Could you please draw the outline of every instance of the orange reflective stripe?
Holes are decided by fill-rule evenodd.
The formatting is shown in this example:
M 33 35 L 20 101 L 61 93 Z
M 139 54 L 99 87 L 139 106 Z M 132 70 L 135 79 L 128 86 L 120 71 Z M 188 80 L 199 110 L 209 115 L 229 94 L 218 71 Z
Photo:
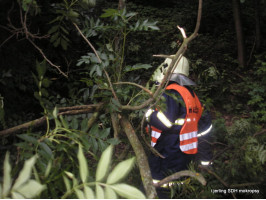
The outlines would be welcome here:
M 151 141 L 155 143 L 157 142 L 157 138 L 153 137 L 152 137 Z
M 162 131 L 153 126 L 151 126 L 151 129 L 157 132 L 161 133 Z

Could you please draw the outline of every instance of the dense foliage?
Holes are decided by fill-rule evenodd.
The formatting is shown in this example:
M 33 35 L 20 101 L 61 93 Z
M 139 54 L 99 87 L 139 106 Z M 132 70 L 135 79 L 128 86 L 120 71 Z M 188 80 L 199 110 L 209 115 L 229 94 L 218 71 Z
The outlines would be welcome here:
M 129 82 L 141 85 L 152 91 L 152 85 L 149 80 L 154 70 L 162 62 L 162 58 L 153 58 L 154 54 L 174 54 L 179 48 L 183 38 L 176 26 L 184 27 L 188 36 L 194 31 L 197 15 L 197 3 L 191 0 L 181 1 L 128 1 L 125 8 L 117 9 L 118 1 L 91 0 L 47 1 L 25 0 L 14 1 L 2 0 L 0 11 L 1 38 L 0 51 L 0 130 L 13 127 L 38 118 L 45 122 L 36 129 L 33 124 L 26 130 L 15 134 L 1 135 L 0 155 L 3 162 L 0 175 L 0 196 L 16 198 L 96 198 L 145 198 L 139 190 L 141 181 L 137 167 L 133 168 L 135 160 L 129 143 L 122 130 L 115 130 L 114 118 L 118 118 L 118 113 L 126 114 L 139 135 L 141 131 L 141 120 L 145 110 L 121 111 L 120 105 L 139 105 L 149 98 L 149 94 L 135 85 L 120 82 Z M 260 47 L 255 46 L 255 11 L 259 12 L 261 24 L 265 23 L 265 2 L 257 0 L 261 6 L 257 9 L 251 0 L 241 1 L 242 14 L 247 56 L 247 66 L 239 66 L 237 60 L 237 50 L 231 1 L 215 2 L 211 0 L 205 0 L 203 6 L 201 26 L 198 37 L 189 44 L 186 54 L 190 61 L 190 75 L 199 85 L 195 88 L 205 106 L 212 111 L 214 125 L 212 146 L 214 152 L 213 167 L 203 168 L 194 163 L 190 165 L 190 170 L 202 173 L 207 181 L 207 186 L 203 186 L 193 179 L 187 179 L 183 185 L 178 184 L 174 187 L 172 195 L 177 198 L 264 198 L 266 154 L 265 133 L 266 111 L 266 67 L 265 38 L 261 38 Z M 98 105 L 92 110 L 76 113 L 66 109 L 71 107 L 91 104 Z M 260 26 L 261 37 L 266 34 L 266 27 Z M 149 149 L 140 137 L 147 153 Z M 97 54 L 90 47 L 96 48 Z

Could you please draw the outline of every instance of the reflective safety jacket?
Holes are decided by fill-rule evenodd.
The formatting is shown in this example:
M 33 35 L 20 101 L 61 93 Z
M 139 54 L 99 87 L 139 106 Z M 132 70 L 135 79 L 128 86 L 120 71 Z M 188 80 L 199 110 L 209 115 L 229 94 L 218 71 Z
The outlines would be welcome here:
M 211 123 L 211 117 L 210 113 L 205 109 L 198 123 L 198 154 L 188 154 L 181 151 L 180 144 L 180 133 L 182 128 L 185 123 L 186 119 L 188 119 L 187 114 L 187 110 L 184 99 L 178 91 L 174 89 L 167 89 L 162 96 L 164 106 L 165 104 L 165 109 L 161 109 L 156 110 L 150 109 L 145 113 L 146 117 L 152 138 L 151 145 L 165 158 L 162 158 L 152 153 L 149 156 L 149 163 L 153 179 L 160 180 L 171 174 L 179 171 L 186 170 L 188 166 L 192 159 L 196 159 L 200 161 L 210 161 L 212 158 L 211 149 L 211 145 L 207 142 L 202 142 L 206 140 L 209 141 L 208 139 L 210 136 L 209 134 L 212 128 Z M 186 86 L 185 88 L 189 91 L 193 98 L 197 98 L 195 94 L 191 88 Z M 173 84 L 178 85 L 178 84 L 172 81 L 169 85 Z M 192 119 L 194 117 L 189 117 Z
M 177 84 L 171 84 L 166 87 L 166 90 L 174 90 L 178 92 L 182 97 L 185 103 L 186 107 L 186 115 L 183 126 L 179 134 L 180 142 L 180 147 L 181 151 L 187 154 L 197 154 L 198 140 L 197 136 L 198 132 L 198 122 L 201 116 L 202 112 L 202 107 L 200 102 L 197 96 L 193 91 L 194 95 L 193 97 L 189 90 L 184 87 Z

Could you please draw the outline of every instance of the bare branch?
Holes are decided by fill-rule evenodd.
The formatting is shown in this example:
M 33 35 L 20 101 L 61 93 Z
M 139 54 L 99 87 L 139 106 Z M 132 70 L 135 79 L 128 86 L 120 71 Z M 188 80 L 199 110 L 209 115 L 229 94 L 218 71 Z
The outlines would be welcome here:
M 62 71 L 61 71 L 60 67 L 61 69 L 61 67 L 52 63 L 46 56 L 43 52 L 42 49 L 41 49 L 29 38 L 27 38 L 30 43 L 38 50 L 46 61 L 52 66 L 56 68 L 59 72 L 59 73 L 63 75 L 67 78 L 68 76 Z
M 73 24 L 76 28 L 83 38 L 89 45 L 92 49 L 97 57 L 100 63 L 102 62 L 102 61 L 99 56 L 96 50 L 86 37 L 84 35 L 79 28 L 76 23 L 73 23 Z
M 117 85 L 124 84 L 133 85 L 140 88 L 146 92 L 151 96 L 153 96 L 153 93 L 148 89 L 138 84 L 131 82 L 116 82 L 118 83 L 114 83 L 112 84 Z
M 189 170 L 182 170 L 184 171 L 180 171 L 173 174 L 165 178 L 164 179 L 157 183 L 153 183 L 155 187 L 159 187 L 172 181 L 180 178 L 185 176 L 186 177 L 188 176 L 194 178 L 200 182 L 201 184 L 205 186 L 207 182 L 206 181 L 204 177 L 200 174 L 195 172 L 193 172 Z
M 87 113 L 93 112 L 94 110 L 98 111 L 102 108 L 104 104 L 102 103 L 98 103 L 100 104 L 86 105 L 77 106 L 60 108 L 58 109 L 63 112 L 59 112 L 58 115 L 73 115 Z M 46 116 L 44 116 L 40 118 L 14 127 L 0 131 L 0 136 L 7 136 L 16 133 L 26 130 L 31 127 L 38 127 L 45 123 L 46 119 Z
M 184 29 L 179 26 L 176 27 L 180 30 L 180 31 L 183 37 L 183 38 L 187 38 L 186 34 Z

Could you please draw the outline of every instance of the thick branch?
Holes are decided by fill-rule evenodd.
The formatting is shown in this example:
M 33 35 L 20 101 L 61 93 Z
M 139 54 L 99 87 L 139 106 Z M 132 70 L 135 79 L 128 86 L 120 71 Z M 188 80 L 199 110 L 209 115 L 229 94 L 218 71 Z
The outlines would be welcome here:
M 59 111 L 58 115 L 75 115 L 80 114 L 93 112 L 95 110 L 99 111 L 98 110 L 103 107 L 103 103 L 98 103 L 100 104 L 86 105 L 77 106 L 69 107 L 59 108 L 60 113 Z M 14 127 L 0 131 L 0 136 L 7 136 L 11 134 L 17 133 L 29 129 L 27 128 L 33 127 L 35 128 L 40 126 L 44 124 L 46 120 L 46 118 L 44 115 L 43 117 L 31 121 Z
M 149 199 L 154 198 L 157 196 L 155 188 L 153 185 L 152 178 L 149 166 L 147 159 L 147 157 L 143 148 L 133 128 L 128 119 L 124 116 L 122 116 L 120 122 L 131 144 L 136 155 L 137 161 L 137 163 L 139 167 L 140 172 L 143 182 L 144 187 L 146 194 Z
M 156 187 L 159 187 L 172 181 L 180 178 L 186 176 L 184 177 L 190 176 L 188 177 L 192 177 L 199 181 L 201 184 L 205 186 L 206 185 L 206 181 L 204 177 L 201 174 L 187 170 L 182 170 L 184 171 L 177 172 L 165 178 L 159 182 L 158 183 L 154 183 L 155 188 Z

